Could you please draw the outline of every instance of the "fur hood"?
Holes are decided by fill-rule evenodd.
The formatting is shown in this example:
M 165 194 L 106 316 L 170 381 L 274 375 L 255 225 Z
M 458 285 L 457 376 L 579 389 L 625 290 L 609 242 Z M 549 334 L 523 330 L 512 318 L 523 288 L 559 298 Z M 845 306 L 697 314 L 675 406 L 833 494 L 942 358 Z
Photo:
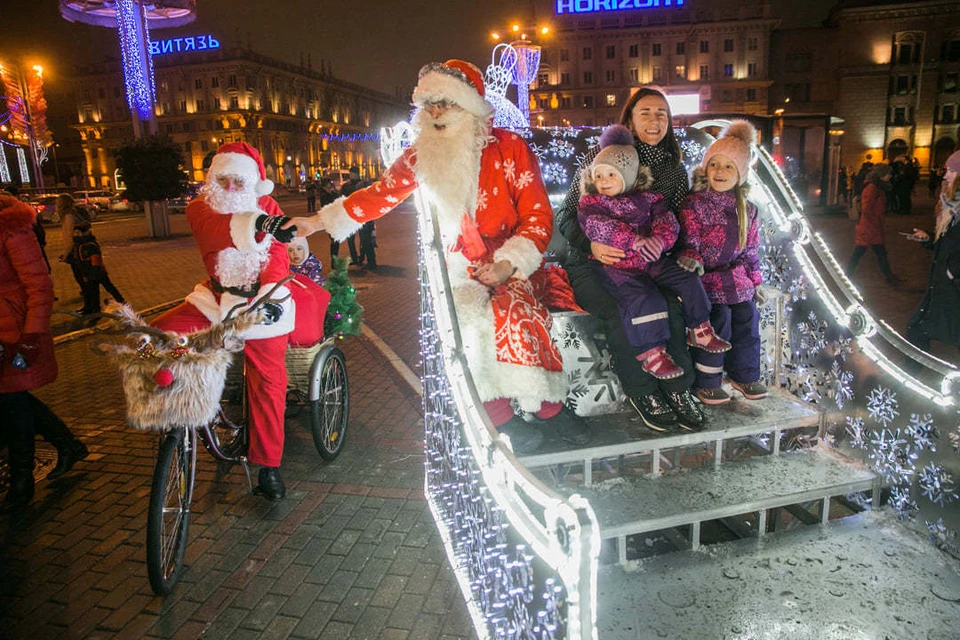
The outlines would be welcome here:
M 708 190 L 709 184 L 705 170 L 698 166 L 693 169 L 691 176 L 691 193 L 699 192 Z M 749 197 L 750 187 L 750 183 L 743 183 L 740 187 L 745 199 Z
M 36 212 L 28 205 L 11 196 L 0 196 L 0 234 L 8 234 L 26 231 L 31 229 L 36 217 Z
M 646 191 L 652 188 L 654 181 L 651 170 L 646 166 L 640 166 L 636 182 L 631 186 L 625 189 L 622 195 L 634 191 Z M 581 195 L 596 194 L 597 190 L 591 177 L 590 167 L 588 166 L 581 170 L 580 177 L 580 189 Z

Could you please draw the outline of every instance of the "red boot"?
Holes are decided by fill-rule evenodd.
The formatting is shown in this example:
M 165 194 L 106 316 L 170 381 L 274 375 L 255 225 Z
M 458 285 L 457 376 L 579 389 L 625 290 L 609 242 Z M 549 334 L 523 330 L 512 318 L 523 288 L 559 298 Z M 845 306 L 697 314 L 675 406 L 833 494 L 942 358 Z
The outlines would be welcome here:
M 641 366 L 646 372 L 659 379 L 665 380 L 679 377 L 683 375 L 684 371 L 673 361 L 672 357 L 668 354 L 663 346 L 657 346 L 637 356 L 637 360 L 641 361 Z
M 699 348 L 709 353 L 723 353 L 728 351 L 733 347 L 730 343 L 717 335 L 709 321 L 707 321 L 696 327 L 687 329 L 687 345 L 695 348 Z

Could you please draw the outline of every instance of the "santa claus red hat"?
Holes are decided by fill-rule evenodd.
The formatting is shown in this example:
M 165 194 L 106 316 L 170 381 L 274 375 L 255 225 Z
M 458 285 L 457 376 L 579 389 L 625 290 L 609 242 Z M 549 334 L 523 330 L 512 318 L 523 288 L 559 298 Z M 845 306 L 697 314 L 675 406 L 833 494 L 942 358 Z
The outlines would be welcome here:
M 492 117 L 494 109 L 484 98 L 485 91 L 482 73 L 476 66 L 463 60 L 452 59 L 442 63 L 433 62 L 426 65 L 419 72 L 418 83 L 413 93 L 413 103 L 421 108 L 431 102 L 448 101 L 454 103 L 473 115 L 482 118 Z
M 274 183 L 266 178 L 266 170 L 260 154 L 255 148 L 244 142 L 230 142 L 220 146 L 211 162 L 209 176 L 224 175 L 235 175 L 247 178 L 258 196 L 268 195 L 273 191 Z

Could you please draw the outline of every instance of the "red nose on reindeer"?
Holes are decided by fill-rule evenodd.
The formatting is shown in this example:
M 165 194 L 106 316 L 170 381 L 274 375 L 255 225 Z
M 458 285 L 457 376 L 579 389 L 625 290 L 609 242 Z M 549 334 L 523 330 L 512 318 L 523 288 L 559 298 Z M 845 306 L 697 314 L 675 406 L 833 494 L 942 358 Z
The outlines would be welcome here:
M 154 375 L 153 379 L 157 386 L 162 388 L 167 387 L 174 382 L 174 374 L 169 368 L 161 368 Z

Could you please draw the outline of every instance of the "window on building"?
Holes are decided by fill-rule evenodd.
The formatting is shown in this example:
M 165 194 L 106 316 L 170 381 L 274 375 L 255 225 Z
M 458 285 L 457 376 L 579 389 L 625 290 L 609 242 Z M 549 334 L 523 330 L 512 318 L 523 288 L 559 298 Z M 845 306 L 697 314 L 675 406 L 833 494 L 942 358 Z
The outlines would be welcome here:
M 198 78 L 196 78 L 194 82 L 195 88 L 196 89 L 201 89 L 203 88 L 203 84 L 202 79 Z
M 588 71 L 584 72 L 583 76 L 584 80 L 584 84 L 592 84 L 593 82 L 593 76 L 592 72 Z
M 239 102 L 238 97 L 235 96 L 230 98 L 230 108 L 233 109 L 238 109 L 239 107 Z
M 220 97 L 214 97 L 214 106 L 217 110 L 221 108 L 221 101 Z
M 724 52 L 733 52 L 734 50 L 734 40 L 732 39 L 725 39 L 724 42 Z
M 758 74 L 758 63 L 754 62 L 750 62 L 752 63 L 748 63 L 748 68 L 747 73 L 748 77 L 756 77 Z
M 582 106 L 585 108 L 593 108 L 593 96 L 584 96 L 583 99 Z
M 746 98 L 748 102 L 757 102 L 757 89 L 746 89 Z
M 204 139 L 203 138 L 200 142 L 200 148 L 202 152 L 206 152 L 209 151 L 210 144 L 208 140 Z
M 903 75 L 901 76 L 897 76 L 895 82 L 895 93 L 898 95 L 904 95 L 908 93 L 909 87 L 909 76 Z
M 726 89 L 721 92 L 721 102 L 727 102 L 725 103 L 733 102 L 733 91 Z
M 758 49 L 758 38 L 752 37 L 747 39 L 747 50 L 754 51 Z
M 784 94 L 786 98 L 795 103 L 805 102 L 809 102 L 810 87 L 809 83 L 796 83 L 792 84 L 784 84 Z
M 661 44 L 659 43 L 654 43 L 652 46 L 652 56 L 660 56 L 662 55 L 662 51 Z
M 549 104 L 549 98 L 547 97 L 540 97 L 538 101 L 539 108 L 542 110 L 546 110 L 548 108 Z
M 237 86 L 236 75 L 232 74 L 228 76 L 228 86 L 232 87 L 236 87 Z
M 182 113 L 186 113 L 187 109 L 187 104 L 186 100 L 181 100 L 179 104 L 179 112 Z
M 954 40 L 944 43 L 943 47 L 944 51 L 943 50 L 944 55 L 942 56 L 946 61 L 953 62 L 960 61 L 960 40 Z
M 635 82 L 639 82 L 639 69 L 635 67 L 629 69 L 629 76 L 631 81 Z
M 616 49 L 615 45 L 610 45 L 605 47 L 605 55 L 607 59 L 614 59 L 616 56 Z
M 896 125 L 907 125 L 906 114 L 906 108 L 902 107 L 894 107 L 893 112 L 892 120 L 891 124 Z
M 652 78 L 654 82 L 658 82 L 663 80 L 663 71 L 662 67 L 656 66 L 652 70 Z
M 630 44 L 628 50 L 628 54 L 630 58 L 635 58 L 639 57 L 639 46 L 636 44 Z
M 592 58 L 592 47 L 584 47 L 582 50 L 582 59 L 585 60 L 591 60 Z
M 705 40 L 701 40 L 699 43 L 699 49 L 700 53 L 709 53 L 709 41 Z
M 953 73 L 951 74 L 946 74 L 943 79 L 943 92 L 956 92 L 958 88 L 958 77 L 960 74 Z
M 733 65 L 731 64 L 725 64 L 724 66 L 723 73 L 724 77 L 732 77 L 733 75 Z
M 674 72 L 675 77 L 679 79 L 686 79 L 686 69 L 685 65 L 676 65 Z
M 606 82 L 611 83 L 616 81 L 616 74 L 615 70 L 607 70 L 606 73 Z
M 676 45 L 676 54 L 679 55 L 685 55 L 685 42 L 677 42 Z
M 160 90 L 164 92 L 168 91 L 169 90 L 169 86 L 167 81 L 164 80 L 160 82 Z
M 560 52 L 560 61 L 569 61 L 569 50 L 567 49 L 561 49 Z
M 89 101 L 90 99 L 90 93 L 89 89 L 83 89 L 82 94 L 84 102 L 85 101 Z
M 699 81 L 705 81 L 709 80 L 709 65 L 703 64 L 699 66 Z
M 607 94 L 606 97 L 606 104 L 609 108 L 610 107 L 616 106 L 617 102 L 615 94 Z
M 942 108 L 940 122 L 945 123 L 953 123 L 954 121 L 955 105 L 944 105 Z
M 196 101 L 195 108 L 197 112 L 201 112 L 206 110 L 205 101 L 202 99 L 197 99 Z
M 545 73 L 542 73 L 538 75 L 538 84 L 541 85 L 548 85 L 549 83 L 549 74 Z
M 105 99 L 106 95 L 105 90 L 103 87 L 99 87 L 98 90 L 98 98 L 103 99 Z
M 572 108 L 572 100 L 570 96 L 562 96 L 560 100 L 560 107 L 563 109 L 568 109 Z
M 215 88 L 219 87 L 219 77 L 215 76 L 211 78 L 211 87 Z
M 570 74 L 567 72 L 565 72 L 560 74 L 560 84 L 563 85 L 569 85 L 570 83 Z
M 912 47 L 912 43 L 902 43 L 898 45 L 899 51 L 896 60 L 898 64 L 909 64 L 911 61 Z
M 114 97 L 119 99 L 122 95 L 122 90 L 120 86 L 115 84 L 114 89 Z

